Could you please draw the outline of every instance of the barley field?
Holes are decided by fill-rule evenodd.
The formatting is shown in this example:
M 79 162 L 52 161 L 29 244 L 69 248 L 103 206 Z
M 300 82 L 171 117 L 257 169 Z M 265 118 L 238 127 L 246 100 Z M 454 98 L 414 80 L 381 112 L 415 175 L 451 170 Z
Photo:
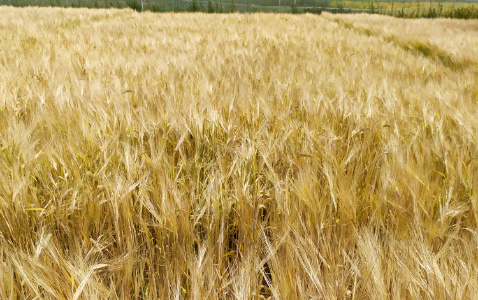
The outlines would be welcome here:
M 244 14 L 217 15 L 136 13 L 131 10 L 104 10 L 0 7 L 0 299 L 478 299 L 478 21 L 448 20 L 401 20 L 383 16 Z

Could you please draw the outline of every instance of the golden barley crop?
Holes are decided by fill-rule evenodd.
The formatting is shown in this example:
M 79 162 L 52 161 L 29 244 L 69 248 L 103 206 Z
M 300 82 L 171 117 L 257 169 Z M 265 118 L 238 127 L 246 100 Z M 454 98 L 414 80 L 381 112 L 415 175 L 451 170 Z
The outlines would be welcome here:
M 478 21 L 448 20 L 399 20 L 382 16 L 239 14 L 224 15 L 135 13 L 131 10 L 104 10 L 0 7 L 0 299 L 474 299 L 478 299 Z

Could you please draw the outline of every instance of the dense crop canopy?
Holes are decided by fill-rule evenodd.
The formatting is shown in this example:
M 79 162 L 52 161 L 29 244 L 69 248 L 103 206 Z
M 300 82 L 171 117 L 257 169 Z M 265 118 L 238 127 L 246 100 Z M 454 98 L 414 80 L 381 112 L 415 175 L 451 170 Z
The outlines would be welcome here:
M 103 10 L 0 7 L 0 299 L 66 298 L 81 299 L 228 299 L 232 298 L 317 299 L 475 299 L 478 295 L 478 146 L 478 23 L 474 21 L 440 20 L 398 20 L 384 16 L 284 15 L 269 14 L 229 15 L 135 13 L 130 10 Z

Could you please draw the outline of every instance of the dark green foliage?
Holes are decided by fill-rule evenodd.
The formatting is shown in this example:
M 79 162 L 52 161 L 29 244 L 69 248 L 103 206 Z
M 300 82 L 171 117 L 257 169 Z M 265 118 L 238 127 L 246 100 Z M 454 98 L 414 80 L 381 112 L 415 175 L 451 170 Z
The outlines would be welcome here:
M 174 0 L 153 0 L 144 4 L 144 9 L 153 12 L 166 12 L 171 11 L 182 12 L 186 11 L 195 12 L 222 13 L 245 12 L 273 12 L 282 13 L 287 12 L 295 14 L 302 13 L 310 13 L 319 14 L 324 10 L 334 13 L 353 13 L 357 12 L 345 7 L 342 3 L 338 2 L 335 7 L 329 7 L 331 0 L 296 0 L 297 6 L 294 0 L 281 0 L 281 6 L 278 6 L 278 0 L 233 0 L 223 1 L 218 3 L 213 0 L 208 0 L 207 7 L 205 0 L 178 1 Z M 385 10 L 373 0 L 358 0 L 369 4 L 368 9 L 368 13 L 386 14 L 401 18 L 447 18 L 470 19 L 478 19 L 478 8 L 474 6 L 460 7 L 453 10 L 444 11 L 441 3 L 437 5 L 424 8 L 419 6 L 413 10 L 402 9 L 391 12 Z M 81 7 L 94 8 L 121 8 L 128 7 L 139 12 L 142 10 L 141 4 L 141 0 L 0 0 L 0 5 L 9 5 L 18 7 L 29 6 Z
M 427 13 L 424 14 L 423 17 L 428 18 L 437 18 L 439 16 L 438 13 L 435 8 L 431 7 L 430 7 Z
M 320 14 L 321 14 L 323 10 L 322 8 L 314 7 L 315 8 L 305 9 L 304 11 L 305 13 Z
M 337 13 L 343 13 L 344 11 L 344 7 L 342 3 L 339 3 L 337 7 L 338 9 L 337 8 Z
M 477 9 L 473 6 L 469 7 L 464 7 L 455 9 L 455 11 L 449 15 L 453 18 L 466 19 L 478 19 L 478 9 Z
M 130 8 L 139 12 L 141 11 L 141 2 L 137 0 L 127 0 L 126 3 L 126 5 Z
M 230 8 L 230 12 L 233 13 L 237 11 L 237 8 L 235 4 L 235 0 L 232 0 L 231 3 Z
M 191 3 L 189 10 L 189 11 L 193 12 L 197 12 L 200 11 L 200 6 L 198 0 L 193 0 Z
M 164 4 L 153 4 L 149 6 L 148 9 L 149 10 L 152 12 L 165 12 L 166 10 L 166 8 Z
M 215 11 L 213 4 L 211 0 L 209 0 L 208 3 L 208 13 L 214 13 Z
M 373 14 L 376 13 L 376 8 L 374 0 L 371 0 L 370 2 L 369 13 Z
M 428 10 L 421 12 L 419 8 L 415 11 L 408 13 L 403 10 L 399 11 L 396 16 L 400 18 L 446 18 L 469 19 L 478 19 L 478 9 L 474 6 L 464 7 L 458 8 L 453 11 L 443 11 L 443 6 L 440 4 L 437 9 L 431 6 Z

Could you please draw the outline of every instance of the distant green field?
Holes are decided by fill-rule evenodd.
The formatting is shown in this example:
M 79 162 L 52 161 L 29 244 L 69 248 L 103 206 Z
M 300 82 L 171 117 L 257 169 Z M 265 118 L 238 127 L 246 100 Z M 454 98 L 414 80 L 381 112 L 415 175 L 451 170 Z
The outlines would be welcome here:
M 451 9 L 453 5 L 453 1 L 388 1 L 374 1 L 375 7 L 379 9 L 398 9 L 423 8 L 427 8 L 431 6 L 437 6 L 442 5 L 444 9 Z M 341 0 L 337 1 L 330 1 L 330 7 L 339 7 L 361 9 L 369 9 L 371 5 L 371 1 L 360 1 Z M 477 5 L 478 3 L 468 2 L 457 2 L 456 8 L 461 7 L 467 7 L 473 5 Z
M 390 0 L 386 1 L 348 0 L 241 0 L 211 0 L 214 12 L 267 12 L 288 13 L 293 11 L 294 2 L 299 12 L 313 8 L 320 8 L 331 9 L 338 8 L 337 12 L 350 12 L 346 9 L 359 10 L 370 10 L 373 5 L 373 10 L 377 12 L 391 14 L 393 10 L 397 12 L 404 10 L 404 12 L 410 14 L 418 11 L 422 12 L 431 8 L 440 9 L 444 11 L 450 11 L 453 5 L 453 1 L 394 1 Z M 72 7 L 107 8 L 115 7 L 120 8 L 130 7 L 137 10 L 148 10 L 157 12 L 166 11 L 190 11 L 192 6 L 193 0 L 143 0 L 143 8 L 141 8 L 141 0 L 0 0 L 0 5 L 15 6 L 49 6 Z M 478 7 L 478 0 L 477 1 L 457 2 L 456 8 L 461 8 Z M 208 11 L 209 5 L 209 0 L 198 0 L 197 2 L 199 11 Z

